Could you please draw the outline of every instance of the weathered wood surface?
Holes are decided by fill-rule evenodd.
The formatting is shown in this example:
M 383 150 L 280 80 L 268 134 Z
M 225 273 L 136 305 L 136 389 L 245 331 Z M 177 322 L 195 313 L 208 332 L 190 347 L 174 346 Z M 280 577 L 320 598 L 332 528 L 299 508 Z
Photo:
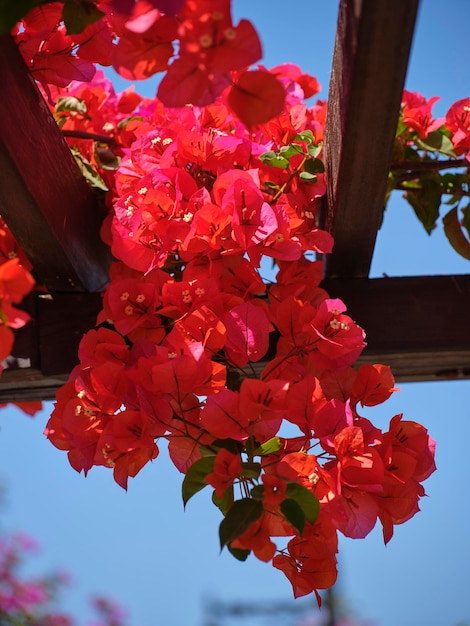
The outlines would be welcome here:
M 0 378 L 0 402 L 53 399 L 56 391 L 66 380 L 73 367 L 78 364 L 78 345 L 84 333 L 95 326 L 96 317 L 101 308 L 101 295 L 87 293 L 46 295 L 35 293 L 27 297 L 23 307 L 32 315 L 32 321 L 15 333 L 15 343 L 12 354 L 8 361 L 8 368 L 4 370 Z
M 466 324 L 466 313 L 470 308 L 470 275 L 343 280 L 329 280 L 324 284 L 332 297 L 339 297 L 347 303 L 349 315 L 366 330 L 368 345 L 357 363 L 382 363 L 391 366 L 397 380 L 401 382 L 470 379 L 470 325 Z M 36 309 L 34 323 L 21 329 L 13 353 L 17 360 L 16 365 L 31 365 L 27 367 L 5 370 L 0 378 L 0 403 L 30 399 L 52 399 L 57 388 L 63 383 L 78 360 L 77 353 L 78 344 L 84 332 L 93 326 L 101 304 L 99 296 L 92 294 L 57 294 L 51 299 L 40 297 L 29 306 Z M 259 362 L 257 370 L 265 364 Z
M 101 241 L 99 231 L 102 218 L 95 198 L 88 187 L 61 133 L 11 37 L 0 35 L 0 212 L 30 260 L 40 281 L 53 291 L 99 291 L 107 284 L 110 258 L 109 250 Z
M 333 234 L 335 242 L 333 252 L 326 260 L 326 277 L 363 278 L 368 276 L 373 251 L 382 213 L 393 146 L 418 4 L 418 0 L 341 0 L 329 92 L 327 121 L 325 133 L 325 160 L 328 191 L 323 225 Z
M 411 382 L 470 378 L 470 326 L 465 323 L 466 313 L 470 308 L 470 275 L 456 275 L 452 276 L 434 276 L 344 280 L 327 280 L 324 285 L 332 297 L 339 297 L 346 303 L 349 315 L 365 329 L 368 345 L 361 358 L 360 362 L 381 363 L 391 366 L 397 380 Z

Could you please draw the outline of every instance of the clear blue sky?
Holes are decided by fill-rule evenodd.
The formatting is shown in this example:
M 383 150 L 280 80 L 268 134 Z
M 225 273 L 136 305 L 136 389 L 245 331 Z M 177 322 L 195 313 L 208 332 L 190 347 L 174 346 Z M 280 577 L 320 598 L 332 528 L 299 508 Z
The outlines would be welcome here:
M 0 481 L 7 491 L 0 521 L 2 529 L 20 529 L 37 537 L 44 550 L 32 567 L 39 572 L 55 567 L 68 568 L 77 582 L 65 598 L 67 607 L 78 616 L 86 617 L 85 596 L 98 591 L 118 598 L 129 609 L 131 626 L 201 626 L 203 598 L 226 600 L 290 600 L 290 585 L 280 572 L 251 558 L 243 565 L 225 553 L 219 556 L 217 533 L 219 514 L 209 503 L 209 492 L 196 495 L 184 513 L 180 496 L 181 477 L 168 460 L 165 451 L 131 483 L 127 494 L 114 483 L 110 472 L 99 467 L 85 479 L 70 468 L 65 455 L 51 446 L 41 435 L 52 405 L 47 405 L 44 412 L 32 420 L 13 409 L 0 412 Z M 470 438 L 469 381 L 401 385 L 403 390 L 370 414 L 383 428 L 397 411 L 424 424 L 438 443 L 437 454 L 438 471 L 424 484 L 429 497 L 422 500 L 422 512 L 397 530 L 387 549 L 383 546 L 379 527 L 366 539 L 341 541 L 339 590 L 355 614 L 374 619 L 379 626 L 470 626 L 470 607 L 466 596 L 470 547 L 467 463 L 467 442 Z M 259 30 L 264 46 L 264 63 L 269 66 L 290 60 L 319 78 L 326 99 L 336 22 L 337 3 L 333 0 L 300 0 L 290 3 L 279 0 L 234 0 L 235 16 L 250 18 Z M 442 98 L 434 110 L 441 116 L 454 100 L 470 95 L 470 65 L 468 61 L 468 26 L 470 22 L 470 3 L 466 0 L 422 0 L 406 88 Z M 373 261 L 372 276 L 469 273 L 469 264 L 454 253 L 438 231 L 428 238 L 409 208 L 397 197 L 390 204 Z M 462 310 L 462 319 L 454 322 L 465 324 L 468 313 Z M 155 89 L 142 84 L 137 89 Z

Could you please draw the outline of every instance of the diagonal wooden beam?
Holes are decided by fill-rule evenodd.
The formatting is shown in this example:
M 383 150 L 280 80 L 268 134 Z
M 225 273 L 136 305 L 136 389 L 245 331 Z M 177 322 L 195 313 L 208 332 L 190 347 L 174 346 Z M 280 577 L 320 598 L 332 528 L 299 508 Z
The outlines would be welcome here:
M 0 40 L 0 213 L 29 258 L 40 281 L 53 291 L 102 291 L 107 283 L 110 252 L 100 239 L 101 212 L 95 197 L 87 185 L 61 133 L 11 37 L 3 35 Z
M 326 277 L 367 277 L 383 210 L 387 179 L 403 89 L 419 0 L 341 0 L 329 92 L 327 120 L 325 134 L 325 158 L 327 182 L 327 200 L 323 226 L 332 233 L 335 241 L 333 252 L 326 261 Z

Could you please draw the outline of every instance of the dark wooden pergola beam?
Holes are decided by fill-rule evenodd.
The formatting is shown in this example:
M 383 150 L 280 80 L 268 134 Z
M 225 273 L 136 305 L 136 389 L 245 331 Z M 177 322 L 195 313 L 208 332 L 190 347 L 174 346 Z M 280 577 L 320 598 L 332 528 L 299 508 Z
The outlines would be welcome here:
M 470 306 L 470 275 L 451 275 L 366 279 L 328 279 L 324 284 L 331 297 L 338 297 L 344 301 L 348 309 L 347 313 L 366 331 L 367 346 L 358 363 L 381 363 L 391 366 L 397 381 L 411 382 L 470 378 L 470 325 L 466 324 L 466 316 Z
M 54 399 L 56 391 L 67 379 L 72 370 L 78 362 L 78 347 L 83 334 L 95 326 L 97 314 L 102 309 L 102 299 L 99 294 L 85 293 L 65 293 L 46 294 L 35 292 L 25 298 L 21 307 L 31 315 L 31 321 L 23 327 L 15 332 L 15 344 L 11 355 L 7 360 L 7 367 L 0 376 L 0 403 L 36 400 Z
M 101 291 L 107 283 L 110 253 L 100 238 L 101 213 L 95 198 L 85 181 L 58 127 L 11 37 L 3 35 L 0 40 L 0 214 L 31 261 L 39 281 L 52 291 Z
M 377 233 L 381 220 L 390 163 L 419 0 L 341 0 L 330 84 L 324 149 L 327 181 L 327 197 L 323 226 L 332 233 L 335 241 L 333 252 L 326 260 L 326 277 L 363 278 L 368 276 Z
M 343 280 L 330 278 L 324 285 L 332 297 L 339 297 L 347 304 L 349 315 L 366 330 L 367 346 L 357 363 L 382 363 L 391 366 L 397 380 L 402 382 L 444 380 L 470 378 L 470 325 L 466 323 L 467 312 L 470 308 L 470 275 Z M 101 298 L 95 294 L 56 294 L 50 297 L 37 294 L 28 299 L 29 308 L 35 319 L 18 332 L 10 368 L 5 370 L 0 378 L 0 403 L 30 399 L 53 399 L 56 390 L 65 380 L 78 361 L 77 348 L 83 333 L 93 326 L 101 305 Z M 261 369 L 264 364 L 259 362 L 256 369 Z

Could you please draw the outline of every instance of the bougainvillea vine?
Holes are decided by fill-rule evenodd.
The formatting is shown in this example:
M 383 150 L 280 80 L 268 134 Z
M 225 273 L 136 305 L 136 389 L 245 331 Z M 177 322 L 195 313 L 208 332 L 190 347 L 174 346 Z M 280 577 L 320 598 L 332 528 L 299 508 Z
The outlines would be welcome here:
M 365 332 L 348 316 L 345 303 L 331 297 L 321 288 L 322 266 L 312 255 L 331 252 L 332 236 L 317 227 L 318 207 L 326 188 L 321 158 L 325 105 L 321 101 L 309 109 L 304 101 L 305 74 L 290 64 L 272 69 L 287 95 L 282 113 L 256 129 L 246 127 L 232 114 L 223 96 L 205 107 L 166 108 L 159 100 L 145 100 L 129 91 L 117 96 L 102 75 L 88 85 L 72 84 L 66 92 L 59 90 L 55 114 L 62 129 L 107 134 L 116 142 L 105 145 L 114 155 L 112 171 L 101 166 L 96 140 L 68 138 L 105 180 L 112 197 L 112 212 L 102 231 L 115 257 L 97 328 L 86 333 L 79 347 L 80 362 L 59 394 L 45 433 L 53 444 L 67 452 L 72 467 L 86 474 L 94 465 L 109 467 L 122 487 L 159 453 L 159 441 L 166 440 L 172 461 L 183 474 L 183 499 L 185 504 L 202 488 L 213 487 L 213 502 L 221 511 L 220 544 L 242 561 L 251 553 L 284 572 L 292 584 L 295 597 L 330 587 L 336 579 L 337 532 L 353 537 L 365 537 L 380 519 L 388 542 L 395 526 L 414 515 L 424 491 L 420 483 L 434 470 L 434 444 L 424 427 L 397 414 L 383 432 L 362 415 L 361 407 L 382 403 L 396 390 L 390 368 L 380 365 L 353 366 L 365 345 Z M 267 267 L 263 259 L 276 263 L 278 273 L 269 285 L 261 278 Z
M 184 475 L 182 491 L 184 505 L 201 489 L 213 488 L 212 500 L 224 516 L 219 529 L 220 545 L 242 561 L 251 553 L 285 573 L 297 597 L 329 588 L 335 581 L 339 532 L 351 538 L 365 538 L 380 520 L 386 544 L 392 538 L 394 526 L 410 519 L 418 510 L 424 481 L 434 470 L 434 442 L 424 427 L 398 414 L 381 430 L 365 417 L 363 408 L 381 404 L 397 391 L 390 368 L 381 364 L 356 366 L 367 336 L 347 313 L 347 305 L 321 289 L 322 265 L 315 255 L 331 253 L 333 238 L 318 227 L 320 202 L 326 191 L 322 153 L 327 104 L 320 100 L 310 107 L 304 101 L 319 92 L 318 82 L 294 65 L 249 68 L 262 55 L 259 40 L 251 22 L 231 23 L 230 2 L 211 2 L 109 2 L 91 3 L 96 10 L 83 28 L 75 28 L 65 2 L 48 3 L 33 10 L 15 30 L 16 40 L 33 74 L 42 84 L 51 109 L 90 183 L 107 192 L 108 215 L 101 232 L 115 256 L 97 325 L 81 339 L 78 364 L 60 391 L 45 433 L 54 446 L 65 451 L 74 470 L 86 474 L 95 466 L 109 467 L 121 488 L 159 453 L 159 443 L 166 440 L 172 461 Z M 447 157 L 454 167 L 467 167 L 470 130 L 466 100 L 454 104 L 442 121 L 431 118 L 432 99 L 404 92 L 389 189 L 402 189 L 428 231 L 432 228 L 429 198 L 439 190 L 456 198 L 445 228 L 465 246 L 457 212 L 462 197 L 468 195 L 466 176 L 439 174 Z M 137 79 L 165 70 L 157 98 L 144 99 L 131 89 L 118 95 L 93 63 L 113 64 L 125 77 Z

